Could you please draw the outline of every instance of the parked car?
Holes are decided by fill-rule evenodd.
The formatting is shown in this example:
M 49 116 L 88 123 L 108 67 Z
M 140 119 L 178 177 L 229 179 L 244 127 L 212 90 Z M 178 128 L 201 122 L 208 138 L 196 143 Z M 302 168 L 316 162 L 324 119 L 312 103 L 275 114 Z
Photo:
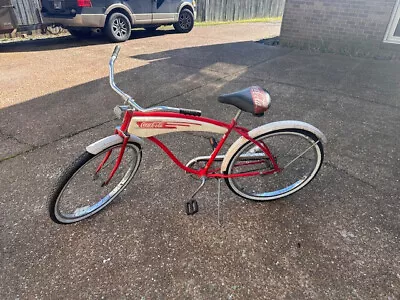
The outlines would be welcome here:
M 196 16 L 196 5 L 195 0 L 90 0 L 42 0 L 42 10 L 43 22 L 47 24 L 58 24 L 68 29 L 71 34 L 78 37 L 85 37 L 90 35 L 92 31 L 101 30 L 112 42 L 121 42 L 129 39 L 132 27 L 142 27 L 148 30 L 153 31 L 162 25 L 173 25 L 176 31 L 182 33 L 186 33 L 192 30 Z

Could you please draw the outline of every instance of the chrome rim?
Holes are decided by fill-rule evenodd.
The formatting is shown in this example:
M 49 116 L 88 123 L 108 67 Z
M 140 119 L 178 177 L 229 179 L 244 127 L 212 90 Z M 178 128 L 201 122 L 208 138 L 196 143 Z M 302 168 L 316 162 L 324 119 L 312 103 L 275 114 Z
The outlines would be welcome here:
M 112 30 L 115 36 L 120 37 L 120 38 L 125 37 L 128 33 L 128 25 L 126 21 L 122 18 L 117 18 L 113 21 L 112 26 Z
M 131 180 L 135 174 L 140 162 L 141 156 L 140 150 L 136 146 L 128 144 L 124 154 L 124 158 L 121 163 L 119 170 L 122 176 L 118 180 L 118 170 L 113 179 L 108 186 L 102 187 L 102 183 L 107 179 L 109 173 L 114 164 L 116 158 L 111 156 L 99 174 L 94 173 L 96 168 L 102 160 L 108 149 L 90 159 L 79 169 L 75 173 L 69 180 L 60 193 L 57 199 L 55 209 L 55 214 L 58 219 L 65 223 L 71 223 L 85 218 L 94 214 L 114 199 L 127 185 Z M 120 145 L 111 148 L 116 155 L 119 151 Z M 86 179 L 92 179 L 87 182 L 81 181 L 82 173 Z M 124 165 L 128 170 L 121 172 Z M 82 189 L 82 191 L 78 190 L 77 183 Z M 91 200 L 96 198 L 100 200 L 94 201 Z M 97 193 L 92 190 L 96 189 Z M 79 180 L 75 184 L 76 179 Z
M 185 30 L 190 28 L 192 24 L 192 20 L 191 16 L 188 12 L 184 12 L 180 15 L 179 20 L 179 24 L 182 29 L 186 29 Z
M 305 150 L 308 150 L 301 155 L 301 160 L 296 160 L 285 169 L 278 173 L 262 176 L 235 178 L 229 179 L 232 187 L 238 194 L 246 198 L 254 200 L 273 200 L 293 193 L 305 185 L 314 177 L 320 166 L 322 157 L 320 150 L 316 142 L 311 138 L 303 134 L 296 132 L 280 132 L 260 137 L 258 141 L 264 140 L 275 158 L 279 166 L 283 167 L 293 160 Z M 239 173 L 250 170 L 244 170 L 235 166 L 237 160 L 242 161 L 241 156 L 251 153 L 258 152 L 259 148 L 251 145 L 246 146 L 233 158 L 234 162 L 229 166 L 228 173 Z M 260 165 L 259 171 L 273 170 L 273 167 L 267 158 L 264 163 Z M 252 171 L 256 171 L 252 165 Z M 300 146 L 297 149 L 296 145 Z

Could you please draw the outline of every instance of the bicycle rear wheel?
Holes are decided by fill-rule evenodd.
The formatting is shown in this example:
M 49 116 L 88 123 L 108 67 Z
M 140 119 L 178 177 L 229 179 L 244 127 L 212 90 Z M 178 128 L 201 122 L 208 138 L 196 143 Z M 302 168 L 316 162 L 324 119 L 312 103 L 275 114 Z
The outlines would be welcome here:
M 268 175 L 261 175 L 246 177 L 225 178 L 225 180 L 228 186 L 233 192 L 242 197 L 250 200 L 263 201 L 273 200 L 287 196 L 299 190 L 309 183 L 317 174 L 322 164 L 324 156 L 323 148 L 322 144 L 314 134 L 306 130 L 292 129 L 284 129 L 266 133 L 254 138 L 256 140 L 263 143 L 267 146 L 278 165 L 283 171 Z M 269 158 L 264 154 L 262 150 L 250 141 L 240 148 L 233 156 L 228 165 L 227 174 L 237 174 L 255 171 L 263 172 L 273 170 L 273 165 Z
M 96 155 L 86 152 L 77 159 L 64 173 L 55 187 L 50 198 L 49 205 L 49 211 L 51 219 L 56 223 L 67 224 L 77 222 L 87 218 L 98 212 L 105 207 L 122 192 L 133 178 L 141 162 L 141 149 L 139 145 L 132 143 L 128 143 L 124 153 L 123 158 L 117 171 L 110 182 L 103 187 L 103 183 L 107 180 L 110 173 L 120 152 L 122 144 L 119 144 L 106 149 Z M 109 151 L 111 151 L 111 155 L 103 166 L 100 171 L 96 173 L 97 169 Z

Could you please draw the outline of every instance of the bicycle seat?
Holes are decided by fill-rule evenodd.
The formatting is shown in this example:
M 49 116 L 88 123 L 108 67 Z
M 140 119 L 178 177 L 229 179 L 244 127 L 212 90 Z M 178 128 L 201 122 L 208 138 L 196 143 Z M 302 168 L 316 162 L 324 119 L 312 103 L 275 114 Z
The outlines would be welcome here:
M 268 91 L 258 86 L 253 86 L 234 93 L 229 94 L 225 94 L 218 97 L 218 102 L 233 105 L 242 110 L 243 111 L 251 113 L 255 116 L 263 116 L 265 111 L 267 111 L 271 104 L 271 98 Z

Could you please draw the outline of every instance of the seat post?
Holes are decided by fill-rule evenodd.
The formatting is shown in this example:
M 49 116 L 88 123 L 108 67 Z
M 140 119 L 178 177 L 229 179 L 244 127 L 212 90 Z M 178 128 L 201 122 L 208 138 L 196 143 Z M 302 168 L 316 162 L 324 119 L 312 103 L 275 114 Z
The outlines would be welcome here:
M 234 118 L 234 119 L 236 122 L 239 118 L 242 112 L 243 111 L 239 109 L 237 113 Z

